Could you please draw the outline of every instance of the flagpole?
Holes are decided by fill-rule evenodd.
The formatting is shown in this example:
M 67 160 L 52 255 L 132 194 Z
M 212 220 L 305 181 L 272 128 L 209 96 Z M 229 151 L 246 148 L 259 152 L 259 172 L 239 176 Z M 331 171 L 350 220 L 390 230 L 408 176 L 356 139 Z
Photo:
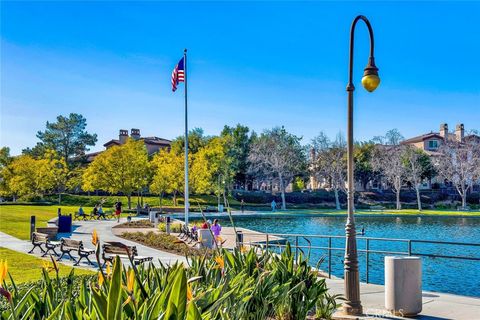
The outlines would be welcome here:
M 185 214 L 185 225 L 188 229 L 189 221 L 189 186 L 188 163 L 188 125 L 187 92 L 187 49 L 184 49 L 184 84 L 185 106 L 185 190 L 184 194 L 185 200 L 184 198 Z

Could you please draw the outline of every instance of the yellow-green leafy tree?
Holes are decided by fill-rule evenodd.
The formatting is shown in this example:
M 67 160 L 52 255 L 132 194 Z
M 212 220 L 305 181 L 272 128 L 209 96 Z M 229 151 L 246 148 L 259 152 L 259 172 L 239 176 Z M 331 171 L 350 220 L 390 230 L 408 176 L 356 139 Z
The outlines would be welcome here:
M 232 159 L 228 154 L 227 150 L 229 137 L 214 137 L 209 141 L 207 145 L 199 149 L 199 151 L 195 154 L 192 166 L 191 180 L 193 189 L 194 192 L 207 194 L 214 193 L 218 198 L 220 204 L 220 197 L 231 184 L 233 179 L 234 173 L 232 169 Z
M 0 149 L 0 196 L 4 197 L 5 196 L 10 196 L 10 192 L 8 189 L 7 179 L 11 176 L 9 170 L 10 172 L 10 168 L 9 166 L 13 160 L 13 157 L 10 156 L 10 149 L 7 147 L 3 147 L 1 148 Z
M 112 193 L 122 193 L 128 197 L 128 207 L 131 208 L 131 197 L 134 192 L 143 188 L 148 185 L 149 170 L 148 153 L 143 141 L 136 141 L 130 138 L 125 144 L 112 147 L 98 155 L 85 171 L 82 178 L 82 186 L 85 191 L 103 190 Z
M 47 175 L 51 174 L 52 191 L 56 192 L 58 196 L 58 204 L 62 203 L 61 202 L 61 195 L 65 190 L 67 186 L 67 182 L 69 174 L 68 166 L 63 157 L 59 156 L 59 154 L 54 150 L 46 150 L 45 154 L 41 160 L 42 171 Z
M 160 197 L 160 206 L 162 206 L 163 198 L 165 193 L 171 193 L 173 196 L 173 200 L 174 206 L 177 206 L 177 195 L 184 189 L 184 156 L 164 149 L 154 156 L 151 162 L 151 166 L 153 174 L 153 179 L 149 190 L 154 193 L 158 193 Z
M 55 151 L 51 150 L 47 150 L 42 158 L 36 159 L 28 155 L 22 155 L 13 159 L 8 166 L 3 169 L 4 173 L 3 179 L 5 179 L 5 192 L 12 196 L 14 199 L 19 198 L 29 199 L 42 197 L 49 192 L 57 192 L 65 182 L 66 178 L 67 170 L 65 161 L 57 155 Z

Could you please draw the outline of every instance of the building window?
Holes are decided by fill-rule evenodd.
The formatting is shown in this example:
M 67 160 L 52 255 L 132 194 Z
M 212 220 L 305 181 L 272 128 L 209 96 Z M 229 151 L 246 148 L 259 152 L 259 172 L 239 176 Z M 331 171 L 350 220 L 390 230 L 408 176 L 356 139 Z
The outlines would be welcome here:
M 436 140 L 432 140 L 428 141 L 428 148 L 431 149 L 437 149 L 438 147 L 438 141 Z

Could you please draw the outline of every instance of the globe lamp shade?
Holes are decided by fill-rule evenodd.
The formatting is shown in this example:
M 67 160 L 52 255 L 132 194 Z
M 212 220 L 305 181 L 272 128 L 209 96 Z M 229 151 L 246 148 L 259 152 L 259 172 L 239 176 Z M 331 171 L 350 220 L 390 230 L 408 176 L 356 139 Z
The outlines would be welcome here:
M 380 83 L 380 79 L 378 75 L 378 69 L 375 64 L 375 60 L 373 56 L 371 56 L 365 69 L 364 70 L 364 74 L 362 80 L 362 84 L 365 89 L 370 92 L 372 92 L 377 88 Z
M 365 89 L 369 92 L 373 92 L 378 86 L 380 84 L 380 80 L 379 76 L 374 74 L 369 74 L 371 75 L 365 75 L 362 79 L 362 84 Z

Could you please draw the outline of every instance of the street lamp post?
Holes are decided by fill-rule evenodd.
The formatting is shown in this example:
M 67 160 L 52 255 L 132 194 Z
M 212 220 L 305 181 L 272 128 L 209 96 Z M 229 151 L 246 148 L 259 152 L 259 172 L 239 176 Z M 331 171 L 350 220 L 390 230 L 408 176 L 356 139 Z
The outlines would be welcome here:
M 351 26 L 350 37 L 349 72 L 349 81 L 346 89 L 348 93 L 348 112 L 347 135 L 347 159 L 348 165 L 347 169 L 348 189 L 348 215 L 345 229 L 346 233 L 346 242 L 344 262 L 345 300 L 343 304 L 343 312 L 349 315 L 358 315 L 363 313 L 360 297 L 358 263 L 354 214 L 354 170 L 353 147 L 353 92 L 355 88 L 353 82 L 353 64 L 354 36 L 355 26 L 359 20 L 363 20 L 367 25 L 370 37 L 370 54 L 367 66 L 364 71 L 364 75 L 362 79 L 362 84 L 367 91 L 371 92 L 375 90 L 380 82 L 378 75 L 378 69 L 375 65 L 374 56 L 374 42 L 373 31 L 369 21 L 365 16 L 359 15 L 353 21 Z

